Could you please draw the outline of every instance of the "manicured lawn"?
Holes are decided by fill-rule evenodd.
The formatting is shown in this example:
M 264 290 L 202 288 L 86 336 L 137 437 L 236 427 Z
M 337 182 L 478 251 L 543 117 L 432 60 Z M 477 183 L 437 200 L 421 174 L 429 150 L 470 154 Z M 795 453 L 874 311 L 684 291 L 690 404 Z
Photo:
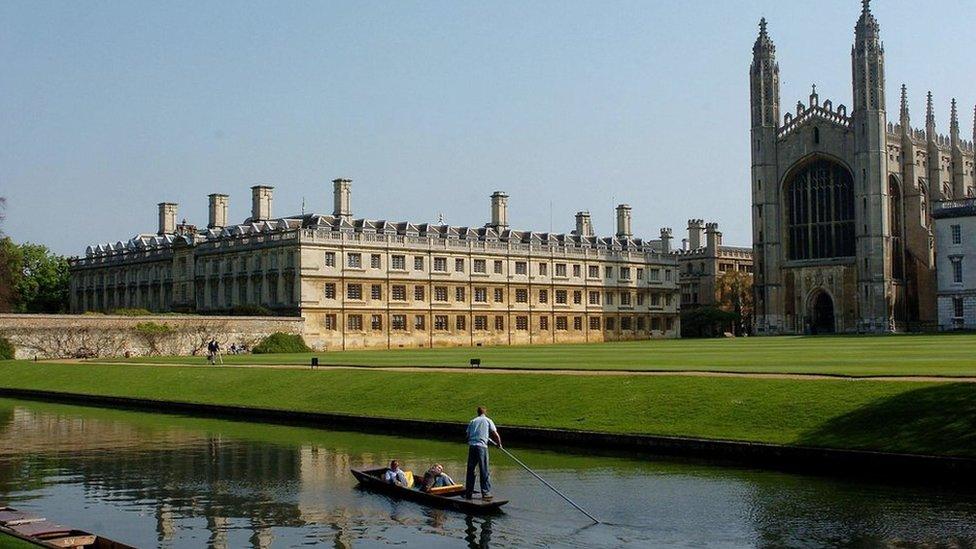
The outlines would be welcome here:
M 336 351 L 312 354 L 274 355 L 240 355 L 223 357 L 227 364 L 307 364 L 312 356 L 318 356 L 321 364 L 375 366 L 445 366 L 466 367 L 471 358 L 481 358 L 483 367 L 500 368 L 551 368 L 629 370 L 707 370 L 711 371 L 809 373 L 861 376 L 894 375 L 976 376 L 976 334 L 939 334 L 933 335 L 804 337 L 766 337 L 760 338 L 660 340 L 618 343 L 467 348 L 408 349 L 356 351 Z M 128 362 L 152 362 L 176 364 L 205 364 L 204 357 L 142 357 Z
M 243 369 L 165 366 L 30 363 L 21 361 L 0 363 L 0 386 L 107 395 L 391 417 L 464 421 L 470 418 L 476 405 L 485 403 L 499 424 L 698 437 L 920 453 L 976 456 L 976 383 L 930 383 L 878 381 L 717 378 L 677 376 L 555 376 L 540 374 L 415 373 L 360 370 Z

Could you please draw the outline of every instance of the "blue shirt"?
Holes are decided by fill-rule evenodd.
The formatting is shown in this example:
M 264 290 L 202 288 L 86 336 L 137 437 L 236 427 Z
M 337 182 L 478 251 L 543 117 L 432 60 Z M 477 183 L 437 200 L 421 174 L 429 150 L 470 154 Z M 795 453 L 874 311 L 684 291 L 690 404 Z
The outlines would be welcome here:
M 470 421 L 467 430 L 468 445 L 473 446 L 488 447 L 489 433 L 496 432 L 496 427 L 492 420 L 485 415 L 481 415 Z

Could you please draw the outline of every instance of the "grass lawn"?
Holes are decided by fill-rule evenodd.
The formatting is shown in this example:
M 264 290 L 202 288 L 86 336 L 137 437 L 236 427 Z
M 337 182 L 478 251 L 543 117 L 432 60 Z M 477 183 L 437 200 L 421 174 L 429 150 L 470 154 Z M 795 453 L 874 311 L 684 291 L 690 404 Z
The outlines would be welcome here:
M 485 403 L 500 426 L 517 425 L 647 434 L 671 435 L 904 452 L 976 456 L 976 384 L 873 381 L 716 378 L 677 376 L 551 376 L 540 374 L 415 373 L 361 370 L 233 369 L 168 366 L 33 363 L 25 361 L 0 362 L 0 386 L 120 396 L 389 417 L 466 421 L 477 404 Z
M 858 376 L 889 375 L 976 376 L 976 334 L 936 334 L 930 335 L 854 336 L 660 340 L 591 344 L 348 351 L 335 351 L 311 354 L 267 355 L 241 355 L 223 357 L 227 364 L 308 364 L 311 356 L 319 356 L 321 364 L 374 366 L 446 366 L 467 367 L 470 358 L 481 358 L 483 367 L 544 369 L 549 368 L 625 370 L 702 370 L 736 372 L 773 372 L 831 374 Z M 127 361 L 179 364 L 205 364 L 205 357 L 141 357 Z

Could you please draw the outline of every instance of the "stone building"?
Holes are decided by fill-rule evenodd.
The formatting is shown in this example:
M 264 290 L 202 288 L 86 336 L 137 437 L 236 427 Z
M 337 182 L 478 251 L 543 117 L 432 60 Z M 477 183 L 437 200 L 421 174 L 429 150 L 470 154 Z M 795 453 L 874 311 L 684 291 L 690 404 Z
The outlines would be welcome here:
M 879 25 L 864 0 L 851 51 L 853 101 L 850 107 L 821 99 L 814 86 L 807 103 L 797 102 L 795 112 L 780 113 L 780 71 L 765 20 L 761 21 L 750 70 L 751 96 L 752 211 L 755 266 L 756 332 L 763 333 L 887 332 L 934 328 L 936 323 L 934 238 L 931 215 L 933 202 L 973 195 L 974 143 L 962 139 L 954 100 L 948 137 L 936 132 L 930 92 L 924 130 L 911 126 L 906 89 L 903 85 L 897 123 L 888 122 L 886 106 L 885 61 Z
M 71 261 L 71 310 L 77 312 L 130 308 L 207 313 L 229 312 L 240 306 L 259 305 L 280 314 L 303 316 L 307 341 L 317 348 L 421 347 L 627 340 L 678 336 L 677 261 L 656 241 L 646 242 L 631 235 L 631 207 L 618 205 L 616 236 L 595 237 L 588 212 L 576 214 L 576 229 L 567 235 L 514 230 L 508 226 L 507 195 L 496 191 L 491 197 L 491 222 L 480 227 L 354 219 L 351 212 L 351 181 L 337 178 L 333 183 L 334 212 L 330 215 L 309 214 L 280 218 L 272 217 L 273 188 L 252 186 L 252 216 L 242 224 L 227 224 L 228 196 L 214 193 L 209 198 L 209 222 L 205 230 L 177 221 L 177 204 L 160 203 L 158 234 L 143 234 L 126 241 L 88 247 L 85 256 Z
M 938 305 L 938 322 L 940 330 L 976 329 L 976 198 L 935 203 L 932 214 L 935 228 L 938 281 L 937 301 Z
M 736 247 L 724 245 L 716 222 L 706 223 L 701 219 L 689 219 L 688 224 L 688 237 L 682 241 L 682 246 L 671 253 L 678 259 L 679 273 L 679 286 L 681 297 L 681 308 L 686 309 L 701 306 L 713 306 L 719 303 L 718 281 L 728 272 L 740 272 L 746 274 L 751 281 L 753 268 L 752 249 L 747 247 Z M 670 233 L 666 233 L 662 232 L 662 239 L 670 237 Z

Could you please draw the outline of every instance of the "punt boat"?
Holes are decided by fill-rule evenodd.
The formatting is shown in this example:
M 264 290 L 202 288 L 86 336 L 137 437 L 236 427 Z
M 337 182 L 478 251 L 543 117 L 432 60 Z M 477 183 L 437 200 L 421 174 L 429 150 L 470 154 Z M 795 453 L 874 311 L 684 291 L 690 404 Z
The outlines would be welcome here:
M 132 546 L 81 530 L 57 524 L 44 518 L 8 507 L 0 506 L 0 546 L 4 546 L 3 538 L 11 537 L 19 539 L 27 543 L 46 548 L 99 549 L 137 549 Z
M 412 472 L 404 470 L 408 483 L 411 487 L 403 487 L 391 484 L 383 480 L 383 475 L 388 471 L 388 467 L 375 467 L 377 468 L 350 469 L 362 488 L 372 491 L 434 507 L 459 511 L 471 514 L 490 514 L 500 512 L 500 508 L 509 500 L 495 499 L 467 499 L 463 498 L 464 486 L 460 484 L 434 488 L 429 492 L 424 492 L 412 487 L 414 484 Z

